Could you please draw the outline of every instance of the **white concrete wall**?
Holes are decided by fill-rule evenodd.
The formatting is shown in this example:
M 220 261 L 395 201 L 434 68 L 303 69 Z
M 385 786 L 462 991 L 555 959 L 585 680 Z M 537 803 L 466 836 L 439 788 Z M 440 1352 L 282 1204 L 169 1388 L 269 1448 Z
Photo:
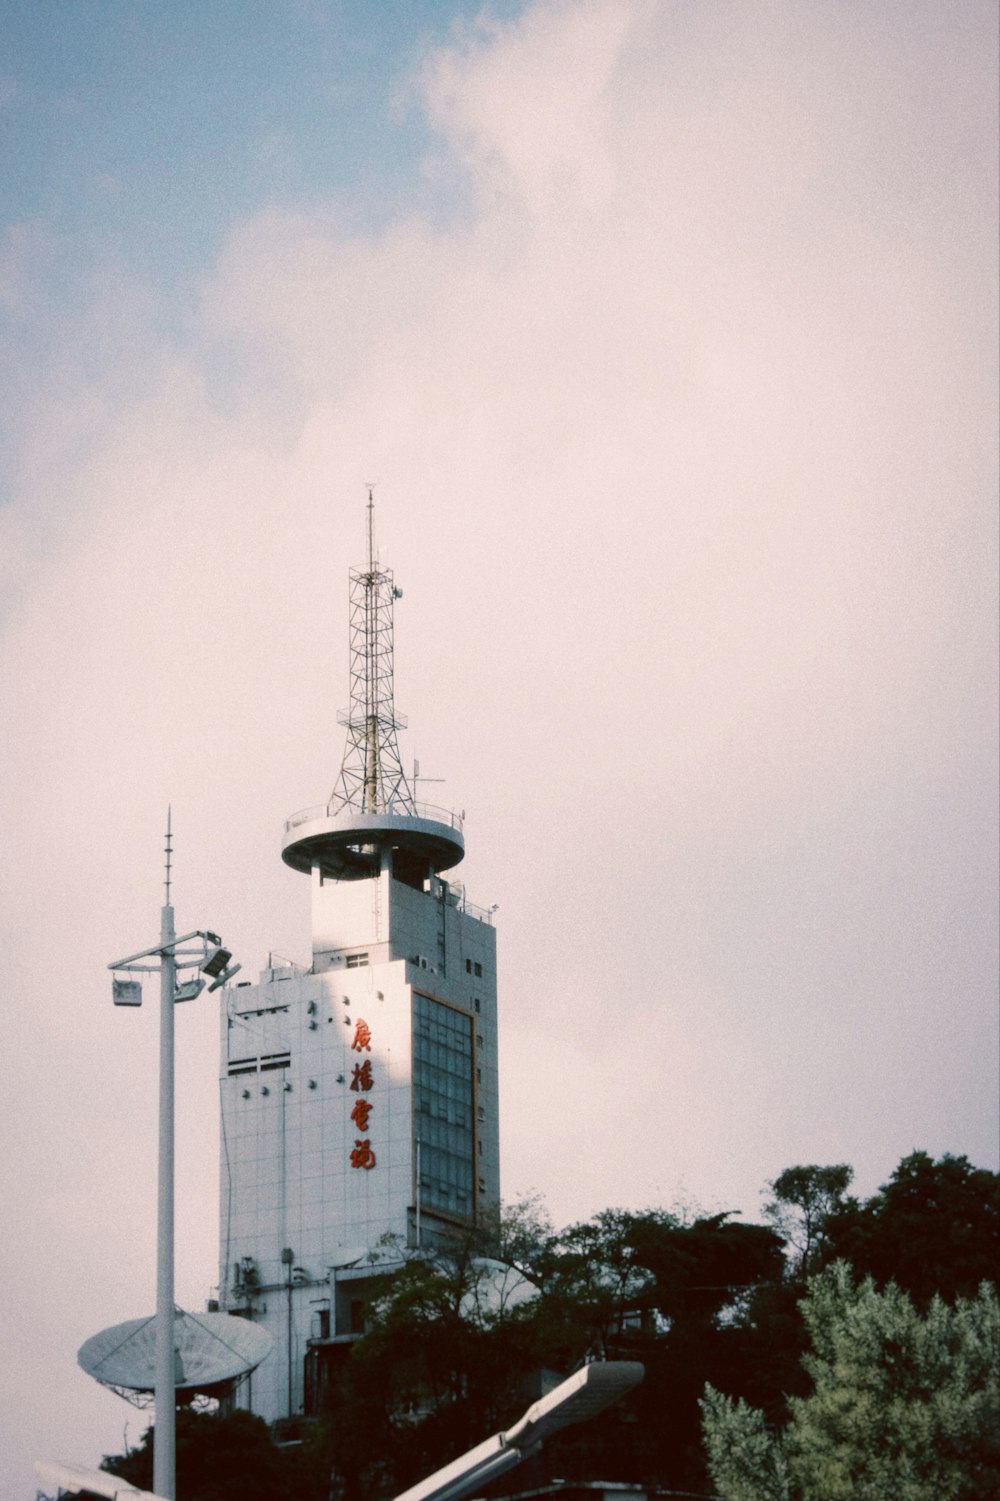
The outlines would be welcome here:
M 265 971 L 257 985 L 240 985 L 228 992 L 221 1037 L 222 1154 L 220 1208 L 220 1301 L 223 1308 L 248 1307 L 272 1335 L 275 1348 L 237 1399 L 270 1421 L 288 1414 L 288 1265 L 281 1261 L 284 1247 L 293 1252 L 292 1332 L 293 1412 L 302 1410 L 304 1361 L 314 1315 L 329 1296 L 329 1269 L 376 1245 L 387 1232 L 406 1241 L 414 1191 L 412 1092 L 412 992 L 414 987 L 474 1016 L 477 1122 L 476 1170 L 482 1207 L 499 1202 L 499 1139 L 497 1102 L 496 943 L 493 928 L 436 897 L 383 878 L 321 886 L 313 875 L 319 972 Z M 343 955 L 320 947 L 335 938 L 347 950 L 367 946 L 374 963 L 347 969 Z M 257 1286 L 251 1298 L 234 1283 L 233 1266 L 251 1257 Z M 351 1090 L 352 1078 L 367 1061 L 371 1068 L 371 1090 Z M 371 1104 L 366 1132 L 350 1116 L 359 1099 Z M 367 1141 L 374 1166 L 352 1166 L 351 1153 Z M 370 1031 L 370 1050 L 353 1046 L 362 1020 Z
M 413 1196 L 410 1141 L 411 1005 L 404 964 L 399 962 L 306 975 L 234 990 L 230 1018 L 224 1018 L 222 1240 L 224 1255 L 228 1224 L 229 1260 L 252 1255 L 263 1281 L 283 1280 L 280 1257 L 283 1246 L 293 1246 L 296 1263 L 321 1272 L 339 1247 L 366 1244 L 389 1228 L 405 1229 L 405 1208 Z M 357 1140 L 370 1140 L 376 1166 L 368 1169 L 350 1166 Z M 240 1059 L 261 1058 L 261 1071 L 229 1076 L 229 1058 Z M 371 1106 L 367 1133 L 351 1120 L 351 1109 L 360 1100 Z M 287 1068 L 268 1071 L 264 1057 L 285 1047 L 291 1056 Z M 354 1070 L 370 1064 L 372 1088 L 351 1090 Z M 359 1052 L 354 1046 L 359 1021 L 370 1029 L 370 1047 Z
M 374 879 L 339 881 L 322 878 L 318 867 L 313 867 L 311 879 L 312 911 L 312 942 L 314 956 L 350 948 L 370 948 L 389 940 L 389 875 L 384 873 Z

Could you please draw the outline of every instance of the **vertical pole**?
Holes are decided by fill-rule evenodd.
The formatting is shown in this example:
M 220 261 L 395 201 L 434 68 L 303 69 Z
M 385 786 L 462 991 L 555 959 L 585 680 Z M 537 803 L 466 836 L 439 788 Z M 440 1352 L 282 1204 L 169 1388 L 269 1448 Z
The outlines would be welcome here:
M 292 1306 L 292 1266 L 290 1262 L 287 1269 L 287 1406 L 289 1420 L 293 1415 L 293 1329 Z
M 156 1333 L 155 1382 L 154 1492 L 167 1501 L 176 1501 L 175 1456 L 176 1392 L 175 1388 L 174 1275 L 174 1001 L 176 962 L 172 945 L 175 937 L 173 909 L 169 902 L 161 909 L 160 1008 L 160 1065 Z
M 421 1140 L 418 1134 L 415 1144 L 416 1172 L 415 1199 L 415 1232 L 416 1248 L 421 1249 Z

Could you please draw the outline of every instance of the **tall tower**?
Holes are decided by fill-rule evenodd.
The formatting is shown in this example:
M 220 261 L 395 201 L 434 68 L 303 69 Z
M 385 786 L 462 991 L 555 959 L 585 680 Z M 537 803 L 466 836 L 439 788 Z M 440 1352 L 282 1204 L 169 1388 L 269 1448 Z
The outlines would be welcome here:
M 221 1033 L 220 1307 L 262 1323 L 275 1340 L 272 1353 L 253 1375 L 242 1401 L 269 1421 L 316 1411 L 332 1364 L 363 1328 L 366 1286 L 394 1255 L 433 1246 L 480 1221 L 499 1205 L 499 1155 L 495 933 L 490 912 L 475 907 L 444 877 L 465 855 L 461 817 L 417 803 L 403 770 L 396 734 L 405 724 L 394 708 L 393 659 L 394 604 L 400 593 L 378 559 L 369 491 L 366 566 L 350 574 L 350 708 L 338 717 L 348 732 L 342 764 L 329 802 L 296 814 L 285 824 L 282 858 L 311 881 L 312 955 L 309 967 L 283 962 L 264 969 L 258 983 L 231 988 Z

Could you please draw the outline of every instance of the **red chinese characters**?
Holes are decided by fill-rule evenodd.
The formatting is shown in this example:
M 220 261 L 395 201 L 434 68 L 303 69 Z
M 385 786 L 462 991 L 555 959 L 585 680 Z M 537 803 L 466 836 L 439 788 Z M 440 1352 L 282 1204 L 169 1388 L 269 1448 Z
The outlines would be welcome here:
M 355 1139 L 355 1147 L 350 1154 L 350 1163 L 353 1168 L 371 1170 L 376 1166 L 376 1157 L 369 1140 Z
M 367 1092 L 373 1088 L 373 1078 L 371 1060 L 366 1060 L 361 1064 L 354 1065 L 350 1089 L 355 1092 Z
M 355 1144 L 349 1155 L 350 1167 L 368 1172 L 376 1166 L 377 1159 L 370 1140 L 366 1134 L 369 1129 L 369 1120 L 373 1110 L 373 1103 L 369 1100 L 359 1097 L 372 1091 L 374 1086 L 374 1073 L 371 1059 L 366 1058 L 354 1065 L 349 1089 L 359 1096 L 351 1109 L 350 1118 L 362 1136 L 355 1138 Z M 372 1035 L 370 1027 L 363 1019 L 356 1021 L 351 1050 L 357 1052 L 371 1052 Z

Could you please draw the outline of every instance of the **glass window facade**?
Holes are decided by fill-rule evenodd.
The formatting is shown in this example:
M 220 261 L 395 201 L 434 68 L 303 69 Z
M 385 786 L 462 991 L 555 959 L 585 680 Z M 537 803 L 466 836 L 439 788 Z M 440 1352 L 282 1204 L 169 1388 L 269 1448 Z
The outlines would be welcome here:
M 474 1211 L 473 1040 L 471 1017 L 415 991 L 413 1001 L 413 1055 L 414 1129 L 419 1149 L 419 1193 L 422 1207 L 471 1218 Z

